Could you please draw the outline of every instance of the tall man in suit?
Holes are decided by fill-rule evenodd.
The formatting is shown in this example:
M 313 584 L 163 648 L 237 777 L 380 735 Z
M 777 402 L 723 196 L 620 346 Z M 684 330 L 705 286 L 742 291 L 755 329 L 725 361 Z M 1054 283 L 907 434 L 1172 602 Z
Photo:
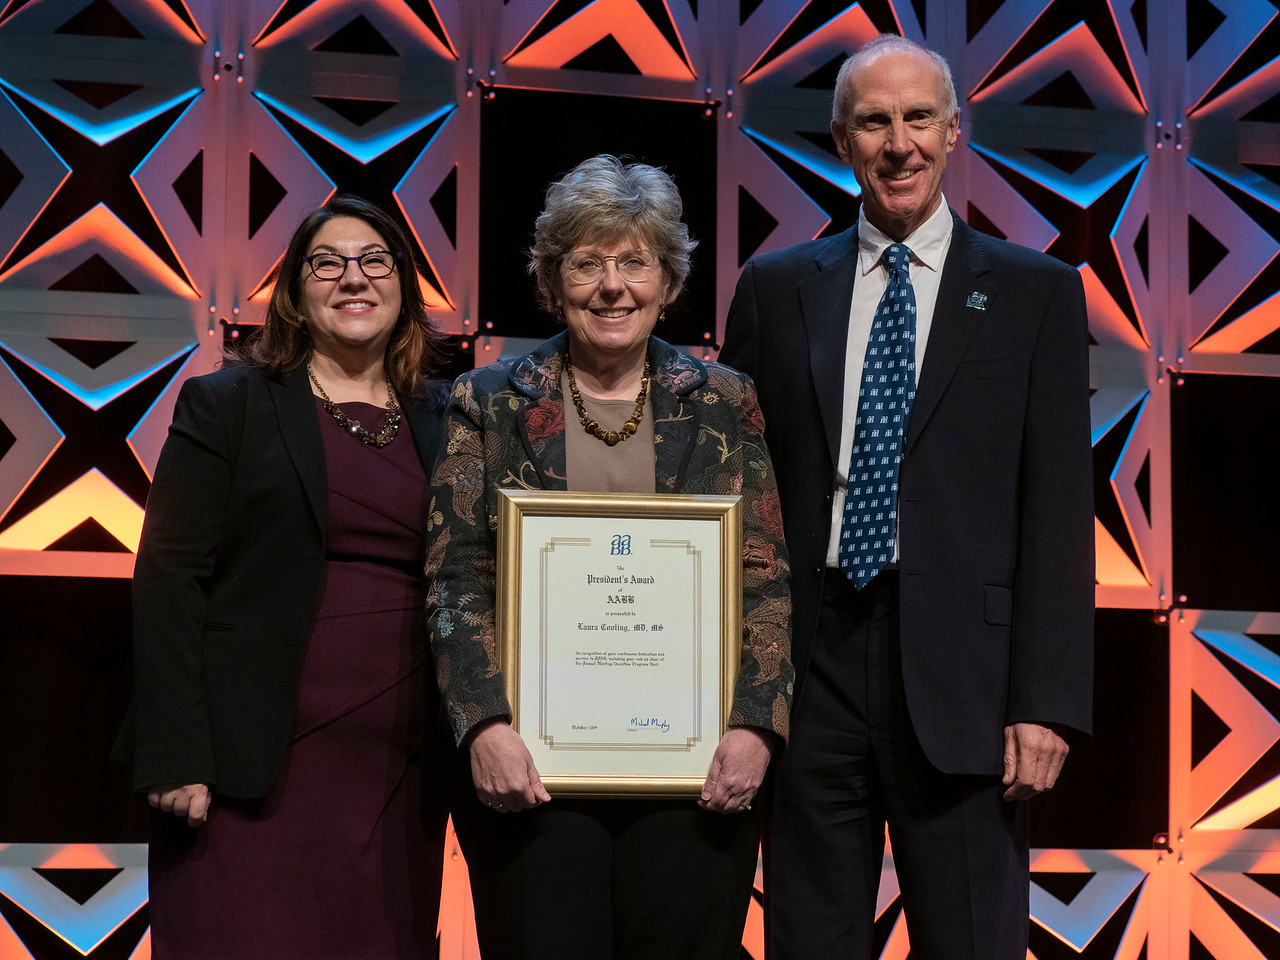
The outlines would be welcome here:
M 831 126 L 836 145 L 861 186 L 861 217 L 850 231 L 752 259 L 745 268 L 732 303 L 721 360 L 750 374 L 758 386 L 780 490 L 785 533 L 793 566 L 794 656 L 798 677 L 790 743 L 778 763 L 772 833 L 765 853 L 769 960 L 870 957 L 886 822 L 914 960 L 1022 960 L 1027 947 L 1029 863 L 1026 800 L 1054 786 L 1073 736 L 1088 733 L 1091 720 L 1093 549 L 1086 306 L 1079 272 L 1047 256 L 978 234 L 947 208 L 941 178 L 960 129 L 956 97 L 946 60 L 902 37 L 882 36 L 864 46 L 839 71 Z

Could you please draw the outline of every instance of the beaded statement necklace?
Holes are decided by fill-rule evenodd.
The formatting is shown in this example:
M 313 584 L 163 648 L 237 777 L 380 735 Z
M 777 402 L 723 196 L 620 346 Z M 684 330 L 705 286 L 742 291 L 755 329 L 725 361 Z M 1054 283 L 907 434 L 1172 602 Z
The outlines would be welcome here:
M 572 362 L 566 352 L 565 363 L 572 399 L 580 422 L 587 433 L 596 437 L 611 447 L 627 440 L 637 431 L 642 421 L 649 383 L 651 370 L 649 361 L 646 357 L 640 390 L 632 416 L 619 431 L 606 431 L 592 418 L 587 414 L 581 395 L 577 386 Z
M 362 427 L 359 421 L 351 419 L 328 396 L 308 363 L 307 368 L 308 376 L 318 391 L 323 406 L 340 427 L 362 443 L 378 448 L 386 446 L 396 437 L 401 419 L 401 411 L 389 378 L 386 380 L 388 395 L 386 406 L 387 413 L 382 429 L 376 433 L 372 433 Z

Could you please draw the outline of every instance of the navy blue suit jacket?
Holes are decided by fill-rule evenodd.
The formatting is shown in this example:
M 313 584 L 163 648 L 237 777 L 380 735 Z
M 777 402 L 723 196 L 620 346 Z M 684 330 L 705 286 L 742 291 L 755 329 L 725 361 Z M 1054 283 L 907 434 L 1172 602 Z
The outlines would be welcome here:
M 1080 273 L 1054 258 L 975 232 L 953 214 L 954 227 L 904 444 L 899 483 L 900 621 L 904 680 L 912 724 L 929 760 L 944 773 L 998 774 L 1002 771 L 1003 728 L 1024 720 L 1089 732 L 1091 720 L 1094 578 L 1087 316 Z M 757 384 L 777 476 L 793 573 L 793 650 L 799 703 L 819 613 L 841 429 L 845 354 L 858 248 L 854 229 L 755 258 L 745 266 L 732 303 L 720 361 L 748 373 Z

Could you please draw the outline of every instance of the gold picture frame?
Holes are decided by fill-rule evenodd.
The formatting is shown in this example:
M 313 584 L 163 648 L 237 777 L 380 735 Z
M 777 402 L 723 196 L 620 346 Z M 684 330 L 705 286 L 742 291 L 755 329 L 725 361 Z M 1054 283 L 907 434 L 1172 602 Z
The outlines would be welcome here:
M 522 734 L 548 791 L 559 796 L 690 796 L 699 794 L 716 747 L 727 725 L 741 655 L 742 607 L 742 524 L 740 498 L 733 496 L 652 494 L 647 495 L 500 490 L 497 537 L 497 641 L 514 728 Z

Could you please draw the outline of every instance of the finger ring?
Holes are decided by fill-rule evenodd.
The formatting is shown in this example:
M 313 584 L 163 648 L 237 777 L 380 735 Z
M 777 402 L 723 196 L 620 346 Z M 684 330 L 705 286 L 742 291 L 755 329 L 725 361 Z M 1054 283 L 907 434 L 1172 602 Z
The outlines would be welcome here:
M 499 802 L 493 805 L 495 809 L 499 809 L 503 807 L 503 802 Z

